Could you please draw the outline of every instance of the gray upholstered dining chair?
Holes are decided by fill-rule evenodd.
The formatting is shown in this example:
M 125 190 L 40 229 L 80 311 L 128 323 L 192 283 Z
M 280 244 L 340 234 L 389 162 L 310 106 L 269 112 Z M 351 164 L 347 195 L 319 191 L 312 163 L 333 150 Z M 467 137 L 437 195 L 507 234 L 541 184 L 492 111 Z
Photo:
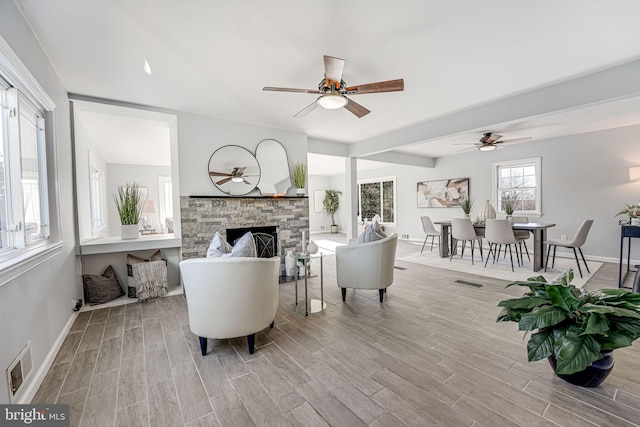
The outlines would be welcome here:
M 507 219 L 487 219 L 485 223 L 485 238 L 489 243 L 489 253 L 485 262 L 485 269 L 492 252 L 494 255 L 494 263 L 497 255 L 499 257 L 501 244 L 508 246 L 510 256 L 512 272 L 514 271 L 513 256 L 511 246 L 512 244 L 515 248 L 518 264 L 520 267 L 520 257 L 517 246 L 517 242 L 511 225 Z
M 513 230 L 517 243 L 519 247 L 520 255 L 523 262 L 523 256 L 522 247 L 523 245 L 529 261 L 530 263 L 530 258 L 526 242 L 532 234 L 527 230 Z M 529 218 L 526 216 L 513 216 L 512 218 L 514 223 L 520 224 L 524 224 L 529 223 Z M 505 249 L 505 257 L 506 255 L 506 247 Z
M 471 242 L 471 257 L 472 265 L 474 265 L 474 252 L 475 242 L 478 241 L 481 255 L 481 260 L 483 260 L 482 247 L 482 238 L 478 236 L 470 219 L 464 218 L 453 218 L 451 222 L 451 232 L 452 242 L 450 261 L 452 260 L 454 249 L 454 244 L 457 244 L 457 241 L 462 241 L 461 259 L 463 256 L 467 240 Z
M 553 250 L 552 268 L 554 268 L 555 262 L 556 250 L 557 246 L 573 249 L 574 256 L 576 261 L 581 279 L 583 276 L 577 255 L 576 248 L 579 251 L 588 273 L 590 273 L 589 269 L 581 249 L 581 247 L 586 241 L 589 232 L 594 220 L 589 219 L 584 221 L 578 230 L 573 240 L 568 240 L 550 239 L 545 242 L 547 245 L 547 255 L 545 265 L 545 273 L 547 270 L 549 256 L 552 246 Z
M 431 250 L 432 252 L 435 237 L 438 237 L 440 245 L 440 231 L 437 230 L 429 216 L 420 216 L 421 222 L 422 230 L 426 235 L 421 251 L 421 255 L 422 254 L 427 241 L 428 237 L 432 237 Z

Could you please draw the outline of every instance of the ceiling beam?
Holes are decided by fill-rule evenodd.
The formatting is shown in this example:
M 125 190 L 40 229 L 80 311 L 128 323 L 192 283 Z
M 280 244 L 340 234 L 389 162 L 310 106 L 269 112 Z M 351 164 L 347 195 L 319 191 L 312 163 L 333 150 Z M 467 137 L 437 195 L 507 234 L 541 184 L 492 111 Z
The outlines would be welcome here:
M 542 116 L 563 111 L 569 111 L 632 97 L 640 95 L 640 59 L 628 63 L 498 100 L 493 102 L 443 116 L 376 137 L 371 138 L 349 145 L 349 155 L 358 158 L 389 151 L 480 129 L 488 129 L 498 124 L 522 119 Z
M 360 157 L 360 159 L 391 163 L 414 166 L 431 168 L 435 168 L 435 161 L 433 158 L 398 152 L 392 151 L 387 151 L 387 152 L 369 155 L 370 156 Z

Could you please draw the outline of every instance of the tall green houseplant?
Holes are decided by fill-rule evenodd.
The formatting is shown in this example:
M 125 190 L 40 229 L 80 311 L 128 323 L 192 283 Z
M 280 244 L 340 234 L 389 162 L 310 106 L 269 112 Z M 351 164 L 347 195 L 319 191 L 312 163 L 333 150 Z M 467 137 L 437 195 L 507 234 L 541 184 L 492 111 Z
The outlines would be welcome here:
M 124 185 L 118 188 L 118 193 L 113 195 L 121 224 L 121 239 L 134 239 L 138 237 L 138 224 L 141 218 L 141 213 L 145 200 L 139 185 L 135 182 Z
M 339 195 L 343 193 L 340 191 L 330 189 L 326 191 L 325 197 L 323 201 L 323 207 L 331 217 L 331 233 L 338 233 L 338 226 L 335 221 L 335 213 L 339 207 Z

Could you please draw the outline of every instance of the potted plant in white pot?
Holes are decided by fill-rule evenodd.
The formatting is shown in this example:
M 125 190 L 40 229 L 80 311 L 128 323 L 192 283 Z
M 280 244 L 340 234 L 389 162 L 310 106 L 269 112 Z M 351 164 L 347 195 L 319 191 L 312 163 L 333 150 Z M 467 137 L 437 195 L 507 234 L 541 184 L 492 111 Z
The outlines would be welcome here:
M 145 201 L 141 190 L 138 183 L 134 182 L 118 188 L 118 193 L 113 195 L 121 224 L 121 239 L 135 239 L 139 237 L 138 224 L 141 218 L 141 212 Z
M 470 213 L 472 209 L 474 203 L 475 202 L 467 197 L 466 197 L 461 200 L 460 204 L 462 209 L 464 213 L 464 217 L 466 218 L 470 218 Z
M 296 188 L 296 194 L 299 196 L 305 196 L 305 188 L 307 177 L 307 167 L 306 163 L 294 163 L 291 169 L 292 179 Z
M 547 358 L 558 377 L 573 384 L 585 387 L 596 387 L 604 381 L 614 367 L 613 350 L 631 345 L 633 341 L 640 337 L 640 293 L 635 293 L 622 289 L 602 289 L 586 291 L 569 284 L 573 278 L 573 269 L 568 269 L 557 279 L 548 284 L 543 276 L 531 277 L 524 281 L 516 281 L 506 286 L 521 286 L 529 289 L 524 296 L 501 301 L 498 306 L 503 308 L 496 321 L 512 321 L 518 323 L 518 329 L 527 333 L 532 332 L 527 345 L 528 361 L 535 361 Z
M 331 233 L 338 233 L 338 226 L 335 221 L 335 213 L 339 207 L 339 195 L 342 194 L 340 191 L 330 189 L 325 191 L 325 197 L 323 201 L 323 206 L 327 213 L 327 214 L 331 216 Z
M 506 215 L 506 219 L 513 225 L 513 218 L 512 216 L 516 208 L 519 198 L 518 193 L 514 192 L 504 192 L 501 197 L 501 201 L 502 207 Z

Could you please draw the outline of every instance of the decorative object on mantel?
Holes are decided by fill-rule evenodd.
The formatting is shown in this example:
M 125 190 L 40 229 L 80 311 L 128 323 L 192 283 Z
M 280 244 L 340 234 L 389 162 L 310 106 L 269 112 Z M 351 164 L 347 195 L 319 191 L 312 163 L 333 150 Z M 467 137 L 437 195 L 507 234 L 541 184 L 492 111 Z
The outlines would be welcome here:
M 138 224 L 141 218 L 142 209 L 144 205 L 145 199 L 139 186 L 136 182 L 132 182 L 118 188 L 118 193 L 113 195 L 121 224 L 121 237 L 123 240 L 130 239 L 135 239 L 139 237 Z
M 339 194 L 342 194 L 342 192 L 337 190 L 328 189 L 326 192 L 325 197 L 323 201 L 323 205 L 327 213 L 327 214 L 331 216 L 331 233 L 336 234 L 338 231 L 338 226 L 335 222 L 335 213 L 339 207 Z
M 434 207 L 456 207 L 461 205 L 462 200 L 470 198 L 469 187 L 470 178 L 458 178 L 435 181 L 425 181 L 417 183 L 417 208 Z
M 474 201 L 467 197 L 463 198 L 460 203 L 464 214 L 464 218 L 470 219 L 470 213 L 474 203 Z
M 226 194 L 235 196 L 248 194 L 255 189 L 260 179 L 261 171 L 259 164 L 253 154 L 244 147 L 233 145 L 229 145 L 218 148 L 210 157 L 208 166 L 209 176 L 213 184 L 221 191 Z
M 272 139 L 265 139 L 257 145 L 255 157 L 260 167 L 261 173 L 260 179 L 258 183 L 258 188 L 263 196 L 282 196 L 286 195 L 287 191 L 291 186 L 291 179 L 289 173 L 289 164 L 286 151 L 279 141 Z
M 576 385 L 586 387 L 596 387 L 602 383 L 613 368 L 614 363 L 612 351 L 618 348 L 630 346 L 634 340 L 640 337 L 640 294 L 630 292 L 624 289 L 602 289 L 591 291 L 579 289 L 569 283 L 573 278 L 573 270 L 569 268 L 557 279 L 549 284 L 543 276 L 531 277 L 524 281 L 516 281 L 506 286 L 520 286 L 530 288 L 523 297 L 504 300 L 498 304 L 503 309 L 496 321 L 513 321 L 519 323 L 519 329 L 526 332 L 538 330 L 531 335 L 527 344 L 528 361 L 535 361 L 547 358 L 557 375 L 564 380 Z
M 291 172 L 294 183 L 296 187 L 296 194 L 299 196 L 305 196 L 305 188 L 307 177 L 307 167 L 306 163 L 294 163 L 291 167 Z
M 640 225 L 640 204 L 636 204 L 632 205 L 627 204 L 624 209 L 617 213 L 616 216 L 623 215 L 623 214 L 628 216 L 630 225 Z
M 480 211 L 479 211 L 477 220 L 480 222 L 484 222 L 488 219 L 495 219 L 496 217 L 496 211 L 494 207 L 490 204 L 489 200 L 486 200 L 485 204 L 483 206 Z

